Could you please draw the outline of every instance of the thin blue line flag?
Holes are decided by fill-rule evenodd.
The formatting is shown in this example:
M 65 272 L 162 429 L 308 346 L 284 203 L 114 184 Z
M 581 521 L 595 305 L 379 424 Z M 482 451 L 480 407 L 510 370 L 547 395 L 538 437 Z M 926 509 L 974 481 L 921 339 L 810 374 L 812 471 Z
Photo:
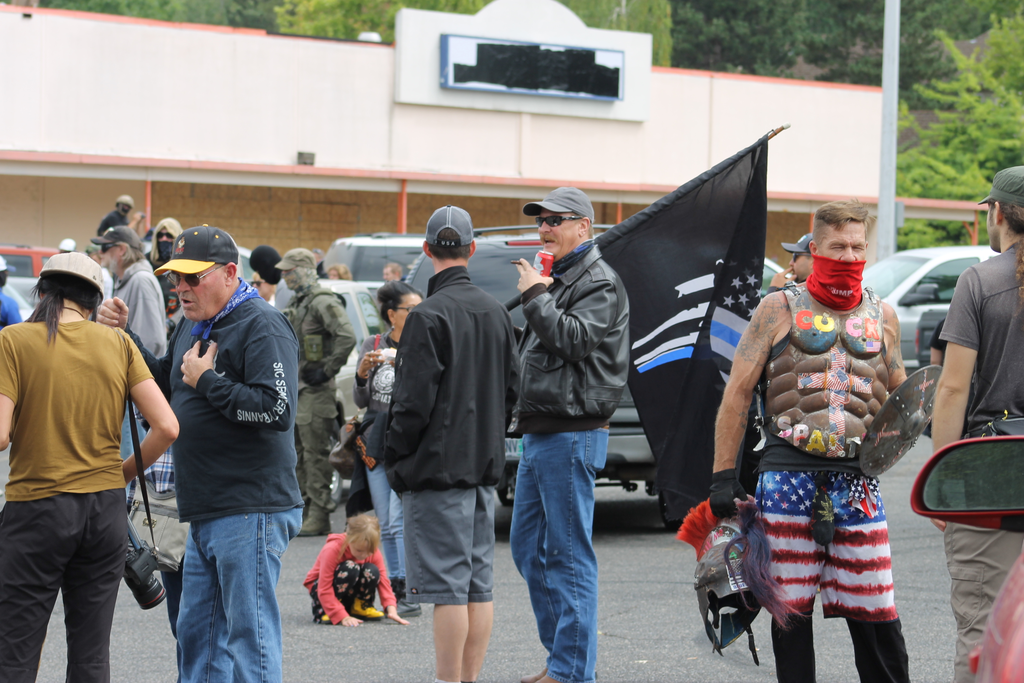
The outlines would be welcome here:
M 629 387 L 657 465 L 656 486 L 666 502 L 669 519 L 683 519 L 688 509 L 708 497 L 713 462 L 715 418 L 739 339 L 759 302 L 764 264 L 767 211 L 766 183 L 768 135 L 596 238 L 605 259 L 621 276 L 629 296 L 631 359 Z

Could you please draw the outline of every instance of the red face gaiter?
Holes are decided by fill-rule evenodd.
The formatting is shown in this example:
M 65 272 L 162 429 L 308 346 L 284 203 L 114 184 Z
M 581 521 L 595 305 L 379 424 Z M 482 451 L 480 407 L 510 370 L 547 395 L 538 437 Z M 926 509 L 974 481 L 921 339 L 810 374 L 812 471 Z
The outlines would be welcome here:
M 851 310 L 861 302 L 862 294 L 862 275 L 866 261 L 847 262 L 814 255 L 813 270 L 806 282 L 808 292 L 818 301 L 833 310 L 842 311 Z

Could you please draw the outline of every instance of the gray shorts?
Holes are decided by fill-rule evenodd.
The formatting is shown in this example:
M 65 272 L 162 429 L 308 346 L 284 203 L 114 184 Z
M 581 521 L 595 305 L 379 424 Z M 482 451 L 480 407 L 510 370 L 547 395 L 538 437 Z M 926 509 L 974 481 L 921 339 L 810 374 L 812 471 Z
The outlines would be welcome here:
M 494 521 L 494 487 L 481 486 L 475 488 L 409 492 L 402 493 L 406 561 L 407 599 L 411 602 L 450 605 L 464 605 L 470 602 L 491 602 L 493 589 Z

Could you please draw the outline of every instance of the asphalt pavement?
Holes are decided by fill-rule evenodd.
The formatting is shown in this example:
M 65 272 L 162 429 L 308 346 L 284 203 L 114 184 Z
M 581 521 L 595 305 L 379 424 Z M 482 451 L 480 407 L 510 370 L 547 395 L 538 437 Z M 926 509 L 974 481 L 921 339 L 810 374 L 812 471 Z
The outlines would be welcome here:
M 743 637 L 724 651 L 724 658 L 714 653 L 702 627 L 692 583 L 695 560 L 693 549 L 662 529 L 656 501 L 640 491 L 628 493 L 616 488 L 599 488 L 597 494 L 594 539 L 600 570 L 598 681 L 604 682 L 755 682 L 775 680 L 768 615 L 762 613 L 753 624 L 761 665 L 754 666 Z M 433 681 L 433 648 L 430 607 L 405 627 L 390 622 L 368 623 L 356 628 L 319 626 L 312 623 L 308 597 L 301 583 L 322 545 L 323 538 L 295 538 L 286 553 L 277 593 L 283 617 L 285 681 L 405 682 Z M 949 584 L 940 533 L 926 520 L 910 511 L 909 494 L 915 475 L 932 451 L 930 441 L 924 436 L 915 448 L 882 479 L 882 493 L 888 516 L 897 604 L 907 643 L 912 681 L 934 682 L 951 680 L 955 626 L 948 602 Z M 508 540 L 511 509 L 496 506 L 495 624 L 480 682 L 517 682 L 522 675 L 539 671 L 546 655 L 538 642 L 525 584 L 512 564 Z M 121 682 L 171 683 L 176 680 L 175 648 L 163 606 L 147 612 L 138 608 L 126 586 L 121 587 L 111 639 L 112 681 Z M 843 620 L 822 620 L 819 604 L 815 617 L 818 680 L 838 683 L 858 681 L 850 639 Z M 62 605 L 58 601 L 49 625 L 38 681 L 64 681 L 65 652 Z M 0 454 L 0 484 L 7 481 L 7 453 Z M 338 512 L 332 523 L 340 531 L 344 521 Z

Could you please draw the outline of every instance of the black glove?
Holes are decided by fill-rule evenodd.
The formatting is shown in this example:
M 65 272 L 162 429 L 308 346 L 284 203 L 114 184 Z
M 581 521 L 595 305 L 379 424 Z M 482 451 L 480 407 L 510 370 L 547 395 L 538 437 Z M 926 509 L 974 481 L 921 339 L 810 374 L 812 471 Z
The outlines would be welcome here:
M 329 381 L 330 378 L 322 367 L 314 366 L 308 366 L 302 370 L 302 378 L 305 383 L 310 386 L 315 386 L 323 384 Z
M 719 518 L 728 518 L 737 515 L 737 507 L 733 499 L 746 500 L 747 494 L 736 477 L 735 469 L 728 469 L 713 473 L 709 500 L 712 513 Z

